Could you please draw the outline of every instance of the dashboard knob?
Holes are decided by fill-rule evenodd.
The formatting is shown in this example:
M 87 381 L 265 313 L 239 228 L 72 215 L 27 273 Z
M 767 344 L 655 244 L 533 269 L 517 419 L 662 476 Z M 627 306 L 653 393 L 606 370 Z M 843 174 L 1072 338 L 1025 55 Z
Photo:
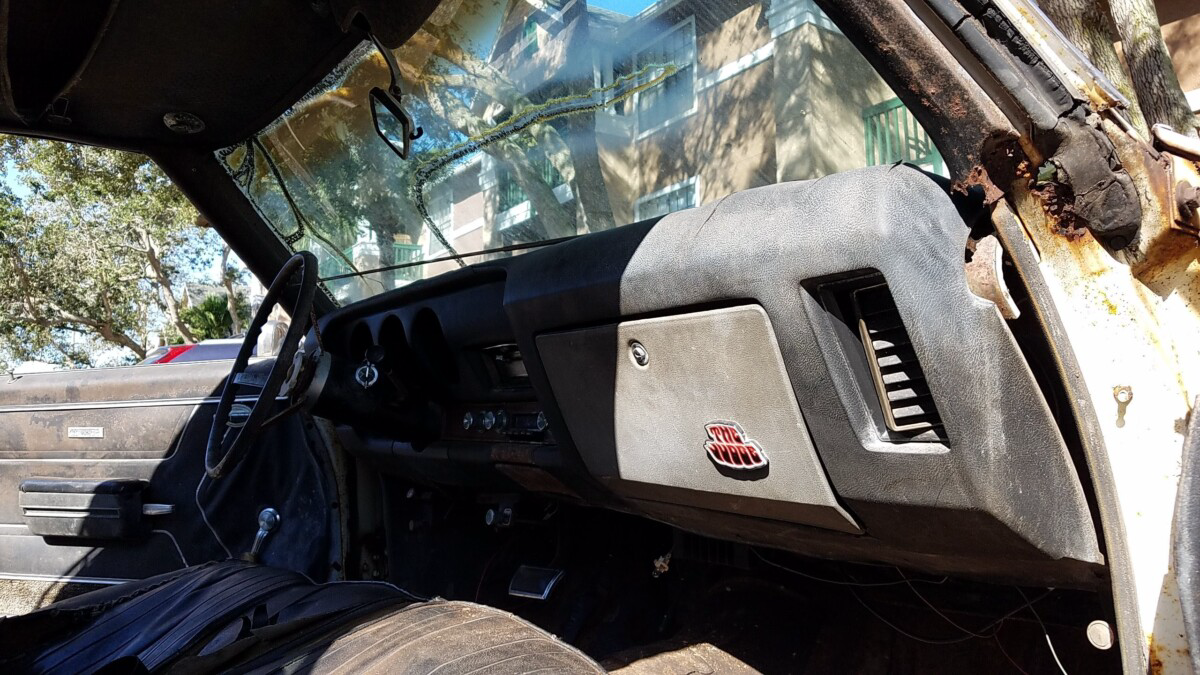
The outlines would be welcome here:
M 540 432 L 545 430 L 548 426 L 548 421 L 546 417 L 543 412 L 539 412 L 536 418 L 536 430 Z
M 475 421 L 474 417 L 470 411 L 464 414 L 462 421 L 462 427 L 464 430 L 468 430 L 472 428 Z
M 483 430 L 491 430 L 494 428 L 496 420 L 496 416 L 494 412 L 490 411 L 484 411 L 481 416 L 481 422 Z
M 495 417 L 495 430 L 503 430 L 507 428 L 509 421 L 506 411 L 502 410 L 496 412 Z

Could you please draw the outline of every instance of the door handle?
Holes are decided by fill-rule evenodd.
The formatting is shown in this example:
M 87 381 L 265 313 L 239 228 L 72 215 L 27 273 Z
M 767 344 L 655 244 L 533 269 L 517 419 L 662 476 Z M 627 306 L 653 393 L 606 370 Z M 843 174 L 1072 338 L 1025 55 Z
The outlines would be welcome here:
M 122 539 L 144 535 L 142 494 L 149 481 L 129 478 L 97 480 L 66 478 L 28 478 L 19 485 L 19 503 L 25 523 L 33 534 L 45 537 L 64 537 L 94 539 Z

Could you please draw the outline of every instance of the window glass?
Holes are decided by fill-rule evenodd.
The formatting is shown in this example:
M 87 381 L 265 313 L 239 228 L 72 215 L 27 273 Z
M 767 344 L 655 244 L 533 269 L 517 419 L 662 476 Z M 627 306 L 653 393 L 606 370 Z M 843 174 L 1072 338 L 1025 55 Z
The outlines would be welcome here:
M 288 246 L 316 253 L 327 291 L 338 301 L 350 301 L 445 272 L 470 262 L 511 255 L 542 242 L 593 232 L 709 203 L 731 193 L 777 182 L 810 179 L 862 166 L 907 161 L 934 172 L 946 171 L 937 148 L 871 66 L 812 0 L 553 0 L 445 2 L 406 44 L 395 50 L 404 108 L 423 131 L 403 161 L 376 134 L 366 93 L 390 81 L 386 62 L 370 43 L 359 46 L 314 90 L 254 137 L 216 153 L 228 172 Z

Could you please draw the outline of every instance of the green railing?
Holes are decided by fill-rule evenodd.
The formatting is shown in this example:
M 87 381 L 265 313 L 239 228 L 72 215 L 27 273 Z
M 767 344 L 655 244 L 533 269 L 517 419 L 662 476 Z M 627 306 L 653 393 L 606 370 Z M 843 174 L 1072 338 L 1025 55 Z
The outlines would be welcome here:
M 889 164 L 902 161 L 920 166 L 940 175 L 945 175 L 944 162 L 933 141 L 899 99 L 895 98 L 866 108 L 862 112 L 864 128 L 867 165 Z
M 504 212 L 528 200 L 528 196 L 521 187 L 512 171 L 501 165 L 497 170 L 498 202 L 498 212 Z M 544 158 L 531 160 L 538 172 L 538 176 L 543 183 L 555 189 L 566 181 L 549 160 Z
M 421 245 L 394 243 L 393 248 L 394 256 L 392 264 L 397 265 L 420 261 L 423 255 Z M 394 270 L 395 279 L 414 280 L 421 278 L 422 271 L 420 266 Z M 344 249 L 343 253 L 349 261 L 354 259 L 354 246 Z
M 420 261 L 423 255 L 421 246 L 413 244 L 406 244 L 394 243 L 394 264 L 405 264 Z M 422 268 L 420 265 L 396 270 L 396 279 L 415 280 L 421 278 L 422 274 Z

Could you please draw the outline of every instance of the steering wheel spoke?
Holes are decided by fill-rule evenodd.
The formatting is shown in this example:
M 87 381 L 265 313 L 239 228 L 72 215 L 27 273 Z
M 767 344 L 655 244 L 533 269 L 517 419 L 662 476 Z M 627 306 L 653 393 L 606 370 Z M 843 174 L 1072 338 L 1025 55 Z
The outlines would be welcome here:
M 261 431 L 300 407 L 301 401 L 292 403 L 276 413 L 276 403 L 286 379 L 295 376 L 294 369 L 303 365 L 294 363 L 301 340 L 307 330 L 307 319 L 313 315 L 313 301 L 317 285 L 318 265 L 315 256 L 308 252 L 300 252 L 290 258 L 283 266 L 271 284 L 261 305 L 246 333 L 246 337 L 225 382 L 212 423 L 205 454 L 205 469 L 210 478 L 217 479 L 226 474 L 244 458 Z M 273 363 L 265 374 L 256 366 L 254 371 L 248 372 L 249 360 L 259 335 L 277 301 L 293 294 L 295 298 L 292 313 L 293 318 Z M 241 387 L 258 389 L 257 397 L 250 407 L 234 401 Z

